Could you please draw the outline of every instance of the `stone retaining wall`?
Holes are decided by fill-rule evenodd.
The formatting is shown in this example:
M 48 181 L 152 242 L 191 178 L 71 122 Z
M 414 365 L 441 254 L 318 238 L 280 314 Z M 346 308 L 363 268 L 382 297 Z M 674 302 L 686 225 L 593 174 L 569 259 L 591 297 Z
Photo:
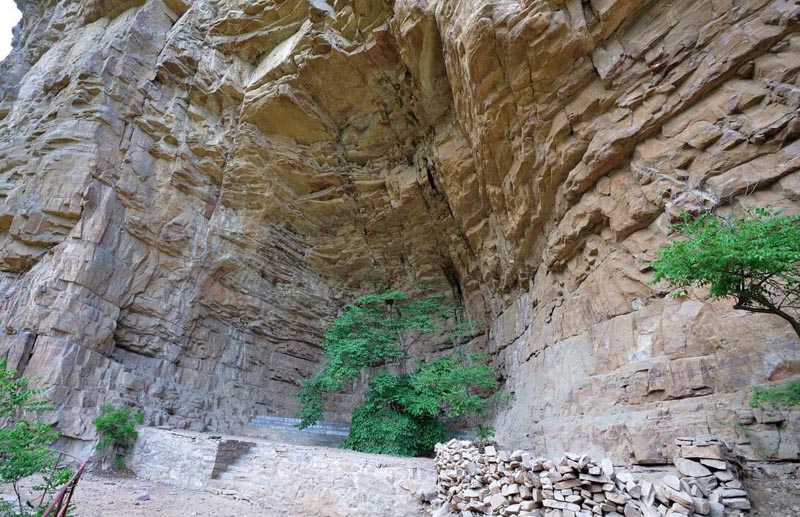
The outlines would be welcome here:
M 139 428 L 138 437 L 132 454 L 127 458 L 126 463 L 138 476 L 145 479 L 164 482 L 178 486 L 197 489 L 206 487 L 212 476 L 219 446 L 221 440 L 213 439 L 208 435 L 148 428 Z
M 289 445 L 264 440 L 141 427 L 136 445 L 127 464 L 139 477 L 189 488 L 205 489 L 252 501 L 265 508 L 264 515 L 339 517 L 356 515 L 390 517 L 403 517 L 427 514 L 420 500 L 425 496 L 431 497 L 436 492 L 433 460 L 417 458 L 400 458 L 321 447 Z

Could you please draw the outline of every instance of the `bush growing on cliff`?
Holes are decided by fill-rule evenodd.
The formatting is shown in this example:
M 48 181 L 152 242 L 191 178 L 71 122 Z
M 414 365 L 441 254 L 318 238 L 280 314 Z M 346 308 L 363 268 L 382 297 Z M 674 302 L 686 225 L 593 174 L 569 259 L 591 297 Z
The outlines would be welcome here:
M 124 466 L 123 459 L 135 441 L 138 436 L 135 426 L 143 422 L 144 415 L 142 411 L 136 411 L 128 407 L 115 407 L 110 404 L 101 404 L 98 416 L 93 421 L 99 436 L 95 449 L 102 452 L 110 450 L 114 454 L 115 467 L 120 468 Z
M 424 334 L 445 331 L 447 317 L 454 317 L 453 308 L 442 304 L 442 296 L 433 296 L 411 301 L 403 291 L 387 290 L 362 297 L 344 308 L 340 316 L 333 321 L 323 343 L 325 361 L 314 377 L 303 382 L 299 398 L 302 405 L 300 428 L 308 427 L 322 418 L 325 393 L 340 391 L 347 382 L 357 378 L 366 370 L 373 370 L 364 404 L 353 411 L 350 434 L 344 446 L 358 451 L 409 456 L 430 453 L 434 444 L 444 438 L 445 427 L 440 418 L 476 415 L 485 409 L 489 398 L 497 389 L 498 383 L 485 357 L 456 352 L 429 362 L 422 362 L 409 369 L 409 348 Z M 450 336 L 457 339 L 470 331 L 468 324 L 453 327 Z
M 671 286 L 683 291 L 693 285 L 708 287 L 711 297 L 716 299 L 730 297 L 736 300 L 734 308 L 759 313 L 775 314 L 789 323 L 800 337 L 800 323 L 797 318 L 800 310 L 800 216 L 785 216 L 779 211 L 757 208 L 747 210 L 744 216 L 723 217 L 708 213 L 693 219 L 685 214 L 683 222 L 672 227 L 685 239 L 670 242 L 662 249 L 653 265 L 655 272 L 654 282 L 664 280 Z
M 30 388 L 28 379 L 18 376 L 16 371 L 7 368 L 7 362 L 3 358 L 0 362 L 0 484 L 11 484 L 18 500 L 16 505 L 4 503 L 0 504 L 0 516 L 17 517 L 33 515 L 40 515 L 49 503 L 49 497 L 56 488 L 66 482 L 72 474 L 72 469 L 58 465 L 57 454 L 48 448 L 59 436 L 58 432 L 53 430 L 51 426 L 39 419 L 39 414 L 48 409 L 47 401 L 40 396 L 43 390 Z M 21 480 L 35 474 L 43 474 L 43 482 L 34 488 L 39 494 L 34 499 L 38 504 L 24 502 L 18 485 Z

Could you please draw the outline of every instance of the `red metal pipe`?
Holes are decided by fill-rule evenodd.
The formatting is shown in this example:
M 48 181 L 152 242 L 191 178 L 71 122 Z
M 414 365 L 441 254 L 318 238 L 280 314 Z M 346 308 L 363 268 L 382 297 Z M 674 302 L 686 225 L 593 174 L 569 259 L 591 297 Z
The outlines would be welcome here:
M 67 512 L 71 501 L 72 496 L 79 480 L 85 469 L 86 463 L 78 458 L 67 453 L 59 452 L 63 456 L 67 456 L 79 462 L 80 467 L 65 485 L 61 488 L 43 514 L 42 517 L 66 517 Z M 66 494 L 66 502 L 63 501 Z

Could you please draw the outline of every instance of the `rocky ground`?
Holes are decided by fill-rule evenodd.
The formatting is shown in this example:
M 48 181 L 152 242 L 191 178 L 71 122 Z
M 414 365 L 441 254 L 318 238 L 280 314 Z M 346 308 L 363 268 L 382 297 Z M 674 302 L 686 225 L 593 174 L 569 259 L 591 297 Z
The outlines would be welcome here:
M 155 483 L 131 477 L 107 476 L 87 472 L 82 478 L 74 495 L 75 510 L 74 517 L 142 517 L 146 516 L 173 517 L 263 517 L 268 515 L 264 510 L 249 502 L 222 495 L 173 487 L 162 483 Z M 25 488 L 29 487 L 31 483 L 26 483 Z
M 223 495 L 174 487 L 161 483 L 155 483 L 131 477 L 110 476 L 88 473 L 83 477 L 75 494 L 76 511 L 74 517 L 141 517 L 145 516 L 174 517 L 263 517 L 267 516 L 264 509 L 248 502 Z M 744 482 L 754 507 L 750 517 L 772 517 L 788 515 L 800 515 L 800 472 L 795 465 L 786 464 L 782 466 L 773 466 L 766 470 L 760 468 L 748 469 Z
M 762 465 L 755 465 L 747 469 L 746 474 L 743 479 L 745 487 L 749 493 L 753 506 L 752 517 L 800 516 L 800 467 L 795 463 L 786 463 L 784 464 Z

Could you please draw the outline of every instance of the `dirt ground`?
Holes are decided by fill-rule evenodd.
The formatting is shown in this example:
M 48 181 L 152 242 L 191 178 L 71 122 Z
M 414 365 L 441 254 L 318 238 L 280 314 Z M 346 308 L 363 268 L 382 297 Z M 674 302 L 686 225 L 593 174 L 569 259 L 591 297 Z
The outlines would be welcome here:
M 800 517 L 800 467 L 795 463 L 785 463 L 787 464 L 755 465 L 747 469 L 743 482 L 748 493 L 754 510 L 748 515 L 754 517 Z
M 158 483 L 141 480 L 131 476 L 110 476 L 87 472 L 80 481 L 73 500 L 75 504 L 74 517 L 271 517 L 270 513 L 247 501 L 199 490 L 189 490 Z M 743 480 L 753 505 L 752 517 L 790 517 L 800 516 L 800 468 L 795 464 L 780 464 L 761 467 L 757 466 L 749 468 Z M 35 482 L 31 479 L 24 487 L 29 487 Z
M 254 517 L 264 517 L 268 515 L 265 510 L 245 501 L 207 492 L 183 489 L 130 477 L 109 477 L 87 472 L 80 480 L 73 499 L 75 506 L 74 517 Z M 146 492 L 147 500 L 140 500 Z

